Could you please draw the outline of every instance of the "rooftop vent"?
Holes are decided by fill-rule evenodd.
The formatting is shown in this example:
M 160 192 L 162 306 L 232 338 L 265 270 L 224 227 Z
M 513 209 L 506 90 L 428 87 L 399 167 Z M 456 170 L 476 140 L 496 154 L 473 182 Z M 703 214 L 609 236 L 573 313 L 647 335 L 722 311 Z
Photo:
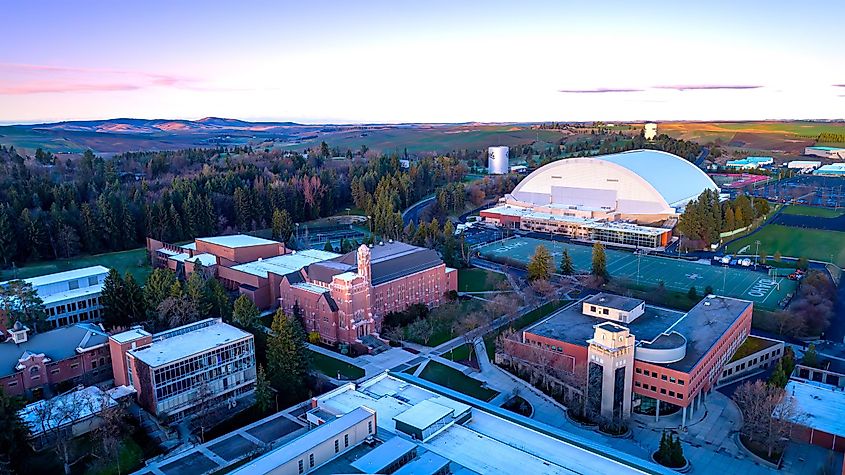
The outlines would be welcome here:
M 260 257 L 256 260 L 259 262 L 260 262 L 264 259 L 261 257 Z
M 384 241 L 380 241 L 379 244 L 381 246 L 385 245 L 384 244 Z
M 393 239 L 389 239 L 388 243 L 389 241 L 389 243 L 393 243 Z
M 706 306 L 710 306 L 712 304 L 709 302 L 704 302 L 705 307 Z

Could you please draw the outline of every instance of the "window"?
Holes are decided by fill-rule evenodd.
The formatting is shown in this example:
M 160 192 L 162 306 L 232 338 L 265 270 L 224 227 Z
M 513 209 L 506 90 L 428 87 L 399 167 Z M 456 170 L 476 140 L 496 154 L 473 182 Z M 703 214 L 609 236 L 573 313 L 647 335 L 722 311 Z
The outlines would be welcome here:
M 679 385 L 683 385 L 685 384 L 684 380 L 679 379 L 678 382 Z
M 635 381 L 634 384 L 637 387 L 641 387 L 641 383 L 639 381 Z
M 349 446 L 349 436 L 350 435 L 346 434 L 344 436 L 344 446 L 347 447 Z
M 603 309 L 602 311 L 603 315 L 609 315 L 609 310 L 607 309 Z
M 651 384 L 650 389 L 651 391 L 656 392 L 657 390 L 656 386 L 652 385 Z
M 68 284 L 69 290 L 74 290 L 79 288 L 79 281 L 77 280 L 70 280 L 72 281 L 68 281 Z
M 642 370 L 639 368 L 635 368 L 635 372 L 638 374 L 642 374 Z
M 314 454 L 312 453 L 310 454 L 309 455 L 309 465 L 310 467 L 314 467 L 315 463 L 314 458 Z
M 8 384 L 9 387 L 13 387 L 17 386 L 17 381 L 9 381 Z
M 596 311 L 596 307 L 595 306 L 591 306 L 590 309 L 591 312 L 595 312 Z
M 79 364 L 77 363 L 72 363 L 70 367 L 72 368 L 70 369 L 74 369 L 78 368 Z
M 677 399 L 682 399 L 680 400 L 684 399 L 684 397 L 682 393 L 678 393 L 677 397 L 679 398 Z
M 667 392 L 668 391 L 664 388 L 661 388 L 660 391 L 660 393 L 665 395 Z
M 372 423 L 372 421 L 368 421 L 368 433 L 372 434 L 373 430 Z
M 88 284 L 89 286 L 93 286 L 97 284 L 98 282 L 98 280 L 96 276 L 89 276 L 88 279 Z
M 670 390 L 669 392 L 669 396 L 674 397 L 675 397 L 676 393 L 675 392 Z
M 339 451 L 339 440 L 336 439 L 334 442 L 334 449 L 335 453 L 338 453 Z
M 97 362 L 96 360 L 92 360 L 91 362 L 91 366 L 92 370 L 93 368 L 97 368 Z
M 299 460 L 298 463 L 298 471 L 300 474 L 304 473 L 304 464 L 303 460 Z

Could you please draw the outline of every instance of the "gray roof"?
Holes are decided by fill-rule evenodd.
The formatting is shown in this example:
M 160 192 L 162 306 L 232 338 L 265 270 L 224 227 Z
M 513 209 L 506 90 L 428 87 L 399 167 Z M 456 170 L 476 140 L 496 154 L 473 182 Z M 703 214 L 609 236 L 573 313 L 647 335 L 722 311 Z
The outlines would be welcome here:
M 585 303 L 598 305 L 619 310 L 627 311 L 631 311 L 643 303 L 645 301 L 638 299 L 612 294 L 602 292 L 591 296 L 585 299 Z
M 718 296 L 712 296 L 704 299 L 687 313 L 646 305 L 644 314 L 629 324 L 615 323 L 629 328 L 638 345 L 648 343 L 649 348 L 660 348 L 666 345 L 673 345 L 680 341 L 675 332 L 687 340 L 686 356 L 679 361 L 662 365 L 668 368 L 687 373 L 693 369 L 752 303 L 748 301 Z M 583 315 L 581 309 L 584 299 L 557 312 L 550 317 L 527 329 L 527 333 L 533 334 L 585 347 L 587 340 L 593 337 L 595 325 L 609 320 Z
M 370 248 L 371 256 L 371 264 L 372 284 L 377 285 L 444 264 L 442 260 L 436 251 L 404 243 L 398 241 L 375 245 Z M 334 260 L 319 263 L 318 266 L 323 266 L 333 262 L 348 265 L 343 272 L 357 269 L 357 250 L 348 253 Z M 309 269 L 309 278 L 315 279 L 310 273 L 312 265 Z M 341 265 L 335 268 L 342 269 Z M 323 268 L 318 272 L 324 272 Z
M 355 266 L 334 260 L 329 260 L 316 263 L 307 266 L 306 271 L 309 279 L 327 283 L 331 282 L 334 275 L 340 274 L 354 269 Z
M 77 348 L 88 349 L 108 342 L 108 335 L 98 326 L 88 323 L 82 323 L 71 326 L 57 329 L 29 336 L 28 341 L 20 344 L 15 344 L 10 342 L 0 343 L 0 378 L 13 374 L 21 356 L 26 352 L 37 354 L 43 353 L 54 362 L 69 358 L 77 354 Z
M 410 462 L 395 472 L 394 475 L 429 475 L 437 473 L 449 464 L 449 460 L 431 451 L 427 451 L 418 458 Z

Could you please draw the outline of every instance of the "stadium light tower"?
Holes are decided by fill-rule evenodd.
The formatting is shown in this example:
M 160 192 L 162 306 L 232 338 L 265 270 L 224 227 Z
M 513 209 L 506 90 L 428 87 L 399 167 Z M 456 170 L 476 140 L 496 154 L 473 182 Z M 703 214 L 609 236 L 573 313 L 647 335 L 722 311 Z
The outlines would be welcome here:
M 758 264 L 759 256 L 759 250 L 760 242 L 759 240 L 755 240 L 756 247 L 755 264 L 755 271 Z

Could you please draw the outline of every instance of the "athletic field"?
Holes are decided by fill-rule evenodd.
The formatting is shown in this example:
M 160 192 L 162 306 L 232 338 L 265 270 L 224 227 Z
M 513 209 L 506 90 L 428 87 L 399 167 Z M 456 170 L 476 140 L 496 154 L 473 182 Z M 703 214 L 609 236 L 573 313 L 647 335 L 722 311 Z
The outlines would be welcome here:
M 772 309 L 779 307 L 782 300 L 795 289 L 796 283 L 782 277 L 770 278 L 765 274 L 743 269 L 731 268 L 654 256 L 638 256 L 631 252 L 606 249 L 608 271 L 612 279 L 617 279 L 643 286 L 657 287 L 661 279 L 667 289 L 686 293 L 694 285 L 701 296 L 709 285 L 717 294 L 754 301 L 761 306 Z M 488 244 L 477 249 L 482 257 L 497 262 L 524 267 L 539 244 L 545 245 L 554 257 L 556 268 L 559 268 L 563 249 L 567 248 L 577 272 L 588 272 L 591 266 L 592 247 L 520 237 L 515 237 Z

